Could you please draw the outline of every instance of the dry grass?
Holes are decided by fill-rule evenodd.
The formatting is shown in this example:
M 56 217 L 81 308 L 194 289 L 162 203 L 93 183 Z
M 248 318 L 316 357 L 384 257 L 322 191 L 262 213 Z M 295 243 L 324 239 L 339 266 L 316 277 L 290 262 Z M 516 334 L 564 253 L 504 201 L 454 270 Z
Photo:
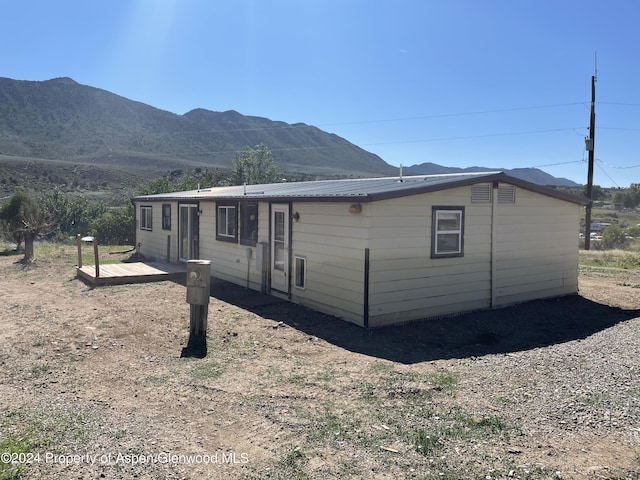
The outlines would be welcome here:
M 187 339 L 189 321 L 183 286 L 172 282 L 93 288 L 73 279 L 74 249 L 52 247 L 29 270 L 15 264 L 14 256 L 0 257 L 0 432 L 0 449 L 12 453 L 151 455 L 160 452 L 227 455 L 225 464 L 58 464 L 52 463 L 0 465 L 0 479 L 43 478 L 233 479 L 238 480 L 279 479 L 518 479 L 523 480 L 603 478 L 637 479 L 640 417 L 640 379 L 637 374 L 637 359 L 640 355 L 640 312 L 631 309 L 639 289 L 619 285 L 615 272 L 590 275 L 580 288 L 585 297 L 548 301 L 399 328 L 368 331 L 286 302 L 250 310 L 225 299 L 222 291 L 211 299 L 207 358 L 180 358 Z M 607 291 L 606 300 L 588 300 Z M 627 277 L 624 283 L 640 283 Z
M 631 251 L 614 249 L 615 250 L 580 250 L 579 259 L 581 265 L 603 267 L 609 267 L 629 269 L 640 269 L 640 253 Z

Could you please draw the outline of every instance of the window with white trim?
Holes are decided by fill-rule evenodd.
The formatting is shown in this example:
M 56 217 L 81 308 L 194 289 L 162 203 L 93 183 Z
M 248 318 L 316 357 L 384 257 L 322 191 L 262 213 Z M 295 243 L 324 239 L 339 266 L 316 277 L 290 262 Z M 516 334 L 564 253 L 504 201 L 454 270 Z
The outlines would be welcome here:
M 140 206 L 140 230 L 147 230 L 152 231 L 152 206 Z
M 294 277 L 295 281 L 294 284 L 296 288 L 302 289 L 306 289 L 306 257 L 294 256 Z
M 464 207 L 432 206 L 432 239 L 431 258 L 457 257 L 463 256 L 464 250 Z
M 217 208 L 216 235 L 216 239 L 222 241 L 237 242 L 237 203 L 230 204 L 218 203 Z

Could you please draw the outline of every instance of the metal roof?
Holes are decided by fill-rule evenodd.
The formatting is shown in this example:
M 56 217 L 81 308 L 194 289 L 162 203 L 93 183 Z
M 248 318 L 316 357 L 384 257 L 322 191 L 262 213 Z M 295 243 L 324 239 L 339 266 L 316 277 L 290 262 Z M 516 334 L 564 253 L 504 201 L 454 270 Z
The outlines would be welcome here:
M 513 184 L 545 195 L 580 204 L 586 204 L 586 199 L 511 177 L 501 172 L 475 172 L 465 173 L 414 176 L 329 180 L 298 182 L 287 182 L 270 184 L 217 187 L 195 190 L 134 197 L 133 201 L 186 200 L 204 200 L 209 199 L 291 201 L 352 201 L 367 202 L 453 188 L 466 185 L 498 181 Z

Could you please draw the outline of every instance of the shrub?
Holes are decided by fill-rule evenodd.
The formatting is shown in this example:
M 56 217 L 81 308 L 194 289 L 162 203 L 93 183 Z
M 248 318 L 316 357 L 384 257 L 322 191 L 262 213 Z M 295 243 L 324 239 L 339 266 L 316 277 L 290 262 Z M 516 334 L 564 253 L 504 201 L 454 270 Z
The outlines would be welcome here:
M 623 248 L 627 245 L 628 241 L 626 235 L 621 228 L 616 225 L 610 225 L 604 229 L 602 236 L 602 246 L 606 249 Z
M 90 234 L 97 238 L 99 243 L 105 245 L 132 245 L 135 240 L 135 232 L 133 208 L 130 204 L 128 207 L 114 208 L 109 210 L 92 223 L 90 230 Z

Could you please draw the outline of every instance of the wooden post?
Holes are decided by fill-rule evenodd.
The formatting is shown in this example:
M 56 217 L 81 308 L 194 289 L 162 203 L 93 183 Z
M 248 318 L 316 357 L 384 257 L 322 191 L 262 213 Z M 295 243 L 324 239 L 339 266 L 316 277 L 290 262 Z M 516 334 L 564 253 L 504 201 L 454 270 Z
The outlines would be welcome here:
M 169 263 L 170 263 L 171 259 L 170 255 L 171 249 L 171 237 L 169 234 L 167 237 L 166 256 L 166 262 Z
M 100 274 L 99 267 L 99 258 L 98 247 L 98 243 L 97 239 L 94 239 L 93 243 L 94 249 L 95 273 L 95 278 L 99 278 Z
M 81 235 L 77 234 L 76 240 L 77 244 L 78 254 L 78 269 L 82 268 L 82 244 Z

